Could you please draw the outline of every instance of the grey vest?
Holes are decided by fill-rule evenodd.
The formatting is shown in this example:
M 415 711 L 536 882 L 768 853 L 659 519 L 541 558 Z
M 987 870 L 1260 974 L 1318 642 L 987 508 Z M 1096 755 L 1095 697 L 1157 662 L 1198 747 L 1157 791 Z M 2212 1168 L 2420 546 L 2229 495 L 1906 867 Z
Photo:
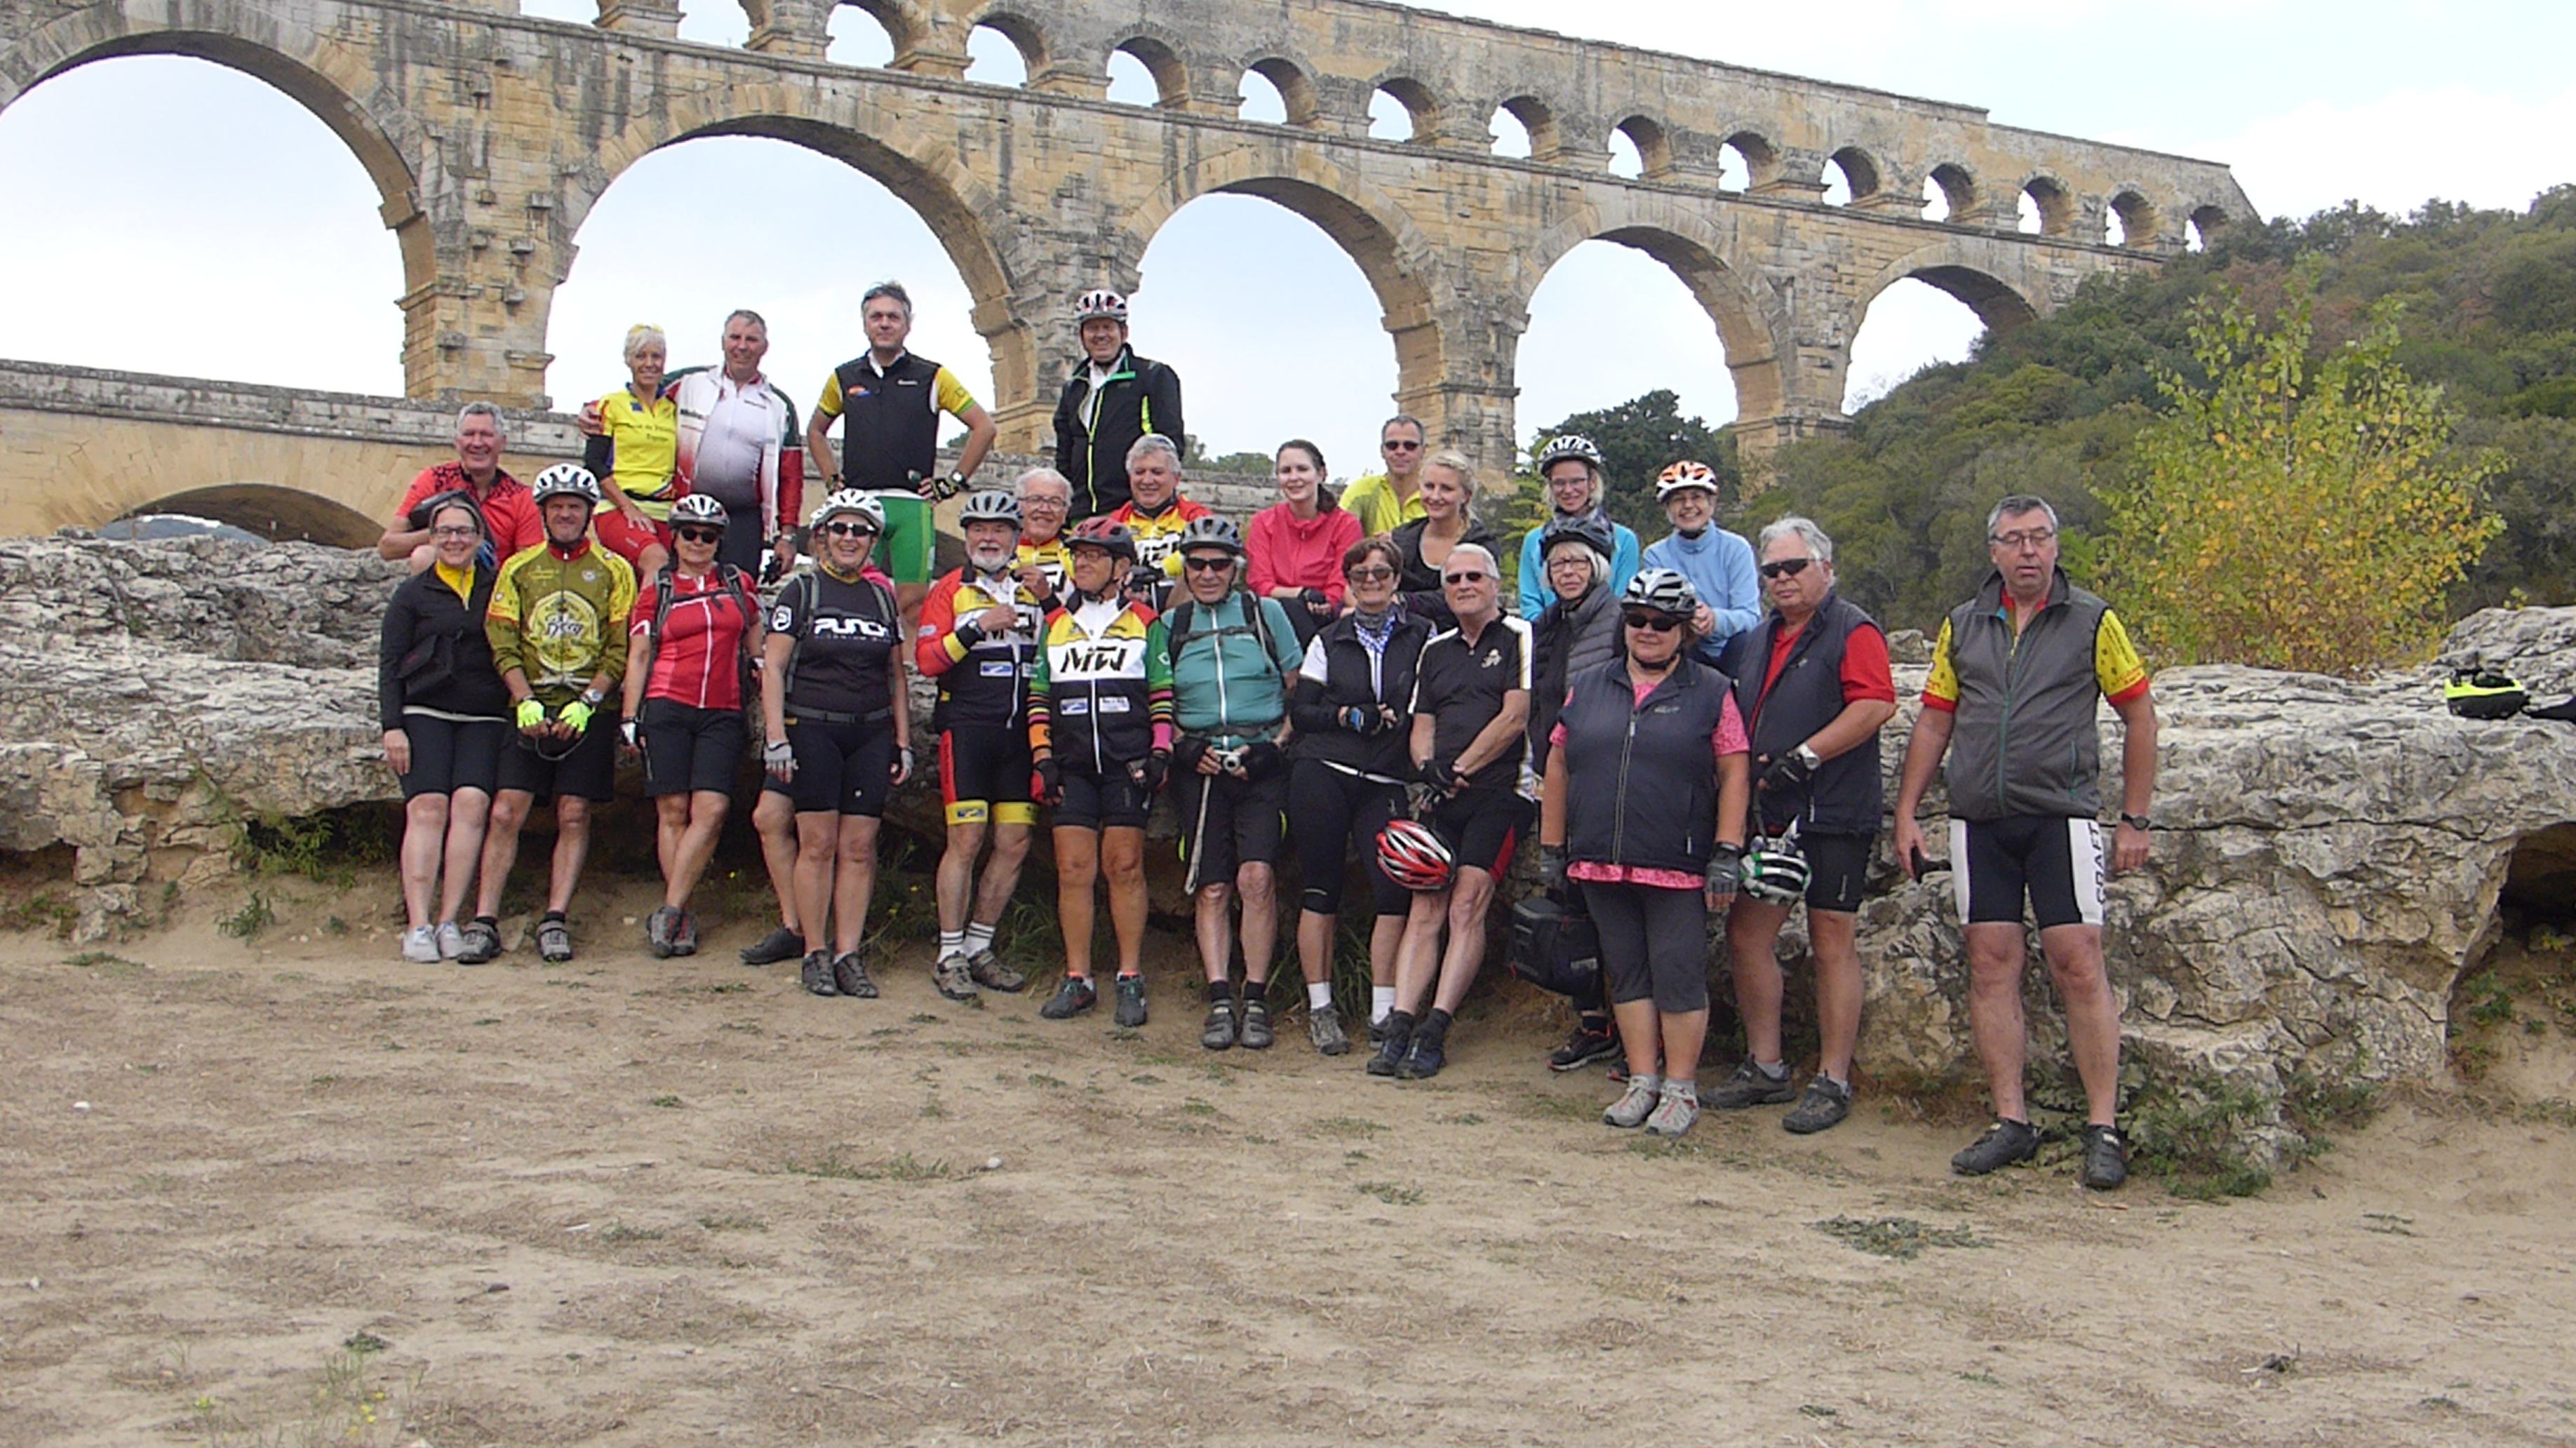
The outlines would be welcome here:
M 1568 845 L 1575 861 L 1701 873 L 1716 839 L 1717 780 L 1714 741 L 1729 690 L 1728 677 L 1685 656 L 1641 704 L 1637 703 L 1624 659 L 1577 674 L 1560 720 L 1568 734 L 1562 750 L 1570 783 Z
M 1846 643 L 1853 630 L 1873 623 L 1864 612 L 1837 594 L 1830 594 L 1791 645 L 1776 682 L 1764 697 L 1762 687 L 1780 617 L 1775 610 L 1747 635 L 1735 662 L 1737 703 L 1749 733 L 1756 770 L 1799 745 L 1842 713 L 1846 706 L 1840 676 Z M 1786 826 L 1794 809 L 1803 833 L 1872 834 L 1883 816 L 1879 737 L 1874 733 L 1867 742 L 1824 762 L 1814 775 L 1805 800 L 1763 800 L 1766 830 Z
M 1950 657 L 1960 690 L 1944 774 L 1953 818 L 1983 822 L 2013 816 L 2091 818 L 2100 812 L 2098 708 L 2102 697 L 2094 665 L 2098 626 L 2110 607 L 2101 598 L 2077 587 L 2058 569 L 2047 601 L 2017 637 L 2005 608 L 2001 573 L 1991 575 L 1976 597 L 1949 614 Z

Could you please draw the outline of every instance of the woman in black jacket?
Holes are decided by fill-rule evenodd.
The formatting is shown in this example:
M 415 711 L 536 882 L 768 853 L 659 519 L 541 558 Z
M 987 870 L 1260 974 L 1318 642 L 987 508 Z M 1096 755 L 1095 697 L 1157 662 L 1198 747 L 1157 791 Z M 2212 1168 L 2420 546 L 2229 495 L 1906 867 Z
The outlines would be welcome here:
M 1392 1008 L 1396 953 L 1410 908 L 1410 895 L 1377 867 L 1376 834 L 1402 810 L 1409 769 L 1407 714 L 1418 659 L 1431 625 L 1410 616 L 1396 595 L 1401 554 L 1388 538 L 1369 538 L 1350 547 L 1341 561 L 1351 611 L 1326 625 L 1309 645 L 1290 700 L 1293 766 L 1289 782 L 1289 813 L 1303 880 L 1298 936 L 1301 965 L 1309 990 L 1309 1035 L 1322 1055 L 1343 1055 L 1350 1047 L 1330 992 L 1332 944 L 1346 871 L 1346 850 L 1354 840 L 1369 869 L 1376 917 L 1371 936 L 1372 1024 Z
M 1388 535 L 1400 554 L 1398 590 L 1405 610 L 1438 630 L 1455 625 L 1442 590 L 1442 569 L 1452 548 L 1473 543 L 1500 558 L 1504 550 L 1489 529 L 1475 520 L 1473 513 L 1474 473 L 1466 458 L 1453 450 L 1438 451 L 1422 464 L 1419 494 L 1426 516 L 1401 525 Z
M 480 513 L 462 500 L 439 507 L 429 521 L 434 566 L 405 580 L 389 602 L 381 633 L 380 710 L 385 758 L 401 780 L 407 810 L 400 869 L 408 921 L 401 951 L 405 960 L 425 964 L 455 958 L 464 946 L 456 918 L 476 873 L 500 757 L 509 736 L 507 691 L 496 669 L 483 622 L 497 570 L 476 557 L 485 534 Z

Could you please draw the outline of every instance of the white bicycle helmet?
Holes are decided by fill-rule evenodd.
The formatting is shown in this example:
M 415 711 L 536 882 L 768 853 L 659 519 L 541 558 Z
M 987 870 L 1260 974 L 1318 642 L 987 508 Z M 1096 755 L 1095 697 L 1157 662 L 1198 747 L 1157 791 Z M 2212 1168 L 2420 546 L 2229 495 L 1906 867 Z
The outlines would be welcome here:
M 1687 575 L 1671 568 L 1651 567 L 1642 570 L 1631 578 L 1622 596 L 1623 605 L 1649 608 L 1686 621 L 1694 616 L 1700 603 Z
M 708 494 L 690 494 L 672 503 L 670 518 L 672 525 L 697 524 L 724 528 L 729 522 L 727 510 L 719 500 Z
M 1090 290 L 1081 295 L 1075 306 L 1077 323 L 1102 318 L 1126 322 L 1129 318 L 1128 300 L 1120 293 L 1104 288 Z
M 551 498 L 565 495 L 578 496 L 595 505 L 603 501 L 603 495 L 596 477 L 584 467 L 573 463 L 558 463 L 547 468 L 538 474 L 530 489 L 532 500 L 541 505 Z
M 828 494 L 812 513 L 809 522 L 811 528 L 819 530 L 832 518 L 846 514 L 856 515 L 876 533 L 882 536 L 888 523 L 882 501 L 863 490 L 844 488 Z

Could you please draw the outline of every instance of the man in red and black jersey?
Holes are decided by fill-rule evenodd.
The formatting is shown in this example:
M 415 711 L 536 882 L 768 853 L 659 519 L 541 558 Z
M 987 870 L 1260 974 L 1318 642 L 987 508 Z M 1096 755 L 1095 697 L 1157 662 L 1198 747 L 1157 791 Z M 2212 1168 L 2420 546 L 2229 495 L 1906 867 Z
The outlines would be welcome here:
M 433 500 L 459 494 L 479 508 L 485 522 L 480 562 L 495 568 L 516 553 L 543 543 L 547 535 L 543 519 L 528 489 L 499 466 L 506 442 L 501 414 L 491 403 L 471 402 L 459 410 L 455 443 L 457 461 L 423 468 L 407 486 L 378 544 L 380 556 L 388 560 L 409 559 L 413 573 L 427 569 L 431 560 L 429 517 Z

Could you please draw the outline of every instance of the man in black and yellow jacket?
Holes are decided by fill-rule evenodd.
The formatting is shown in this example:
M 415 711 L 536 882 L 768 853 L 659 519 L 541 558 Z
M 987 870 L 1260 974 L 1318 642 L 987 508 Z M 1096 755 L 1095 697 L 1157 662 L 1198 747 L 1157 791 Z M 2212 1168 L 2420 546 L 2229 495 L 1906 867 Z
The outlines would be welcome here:
M 1137 356 L 1129 345 L 1128 304 L 1121 294 L 1103 289 L 1084 293 L 1075 309 L 1084 353 L 1067 382 L 1055 413 L 1056 469 L 1069 480 L 1072 490 L 1071 521 L 1110 514 L 1129 501 L 1127 458 L 1136 441 L 1152 433 L 1185 440 L 1180 379 L 1170 365 Z

